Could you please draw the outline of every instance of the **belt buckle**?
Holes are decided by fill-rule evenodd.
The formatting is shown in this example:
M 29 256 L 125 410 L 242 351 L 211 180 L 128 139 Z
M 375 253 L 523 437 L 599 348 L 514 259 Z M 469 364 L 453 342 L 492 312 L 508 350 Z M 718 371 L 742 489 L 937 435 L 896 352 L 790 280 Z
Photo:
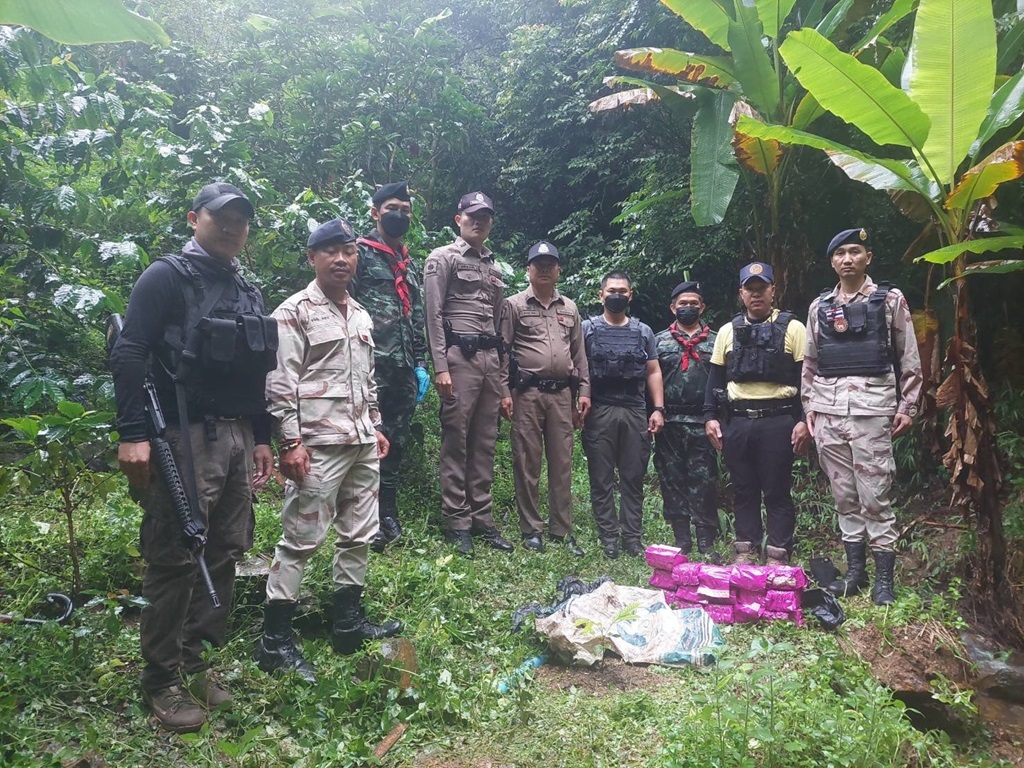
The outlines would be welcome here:
M 758 419 L 762 417 L 762 411 L 758 409 L 746 409 L 747 419 Z

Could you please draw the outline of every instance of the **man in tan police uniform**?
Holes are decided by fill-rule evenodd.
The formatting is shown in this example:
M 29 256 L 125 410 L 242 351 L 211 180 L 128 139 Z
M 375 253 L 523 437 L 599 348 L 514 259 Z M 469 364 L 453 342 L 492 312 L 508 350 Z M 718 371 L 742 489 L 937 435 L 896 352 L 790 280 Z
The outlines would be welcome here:
M 560 274 L 560 259 L 555 245 L 542 240 L 531 247 L 527 259 L 527 271 L 530 287 L 504 301 L 500 326 L 509 364 L 502 366 L 501 414 L 512 422 L 511 434 L 516 496 L 524 545 L 529 550 L 543 551 L 543 521 L 540 516 L 538 497 L 542 450 L 547 457 L 549 531 L 553 540 L 560 542 L 575 556 L 585 555 L 572 536 L 571 476 L 573 444 L 573 418 L 578 393 L 580 419 L 585 417 L 590 407 L 590 385 L 580 315 L 574 302 L 560 294 L 555 286 Z
M 337 653 L 354 653 L 365 641 L 392 636 L 402 628 L 399 622 L 374 625 L 363 614 L 362 598 L 370 543 L 378 529 L 377 509 L 380 460 L 390 447 L 383 433 L 374 374 L 373 322 L 366 310 L 347 294 L 348 285 L 356 272 L 359 252 L 354 231 L 348 222 L 337 218 L 319 226 L 307 239 L 307 257 L 317 276 L 307 287 L 284 301 L 273 314 L 279 325 L 278 367 L 267 380 L 268 407 L 278 429 L 281 473 L 287 478 L 282 514 L 282 534 L 268 575 L 264 633 L 257 646 L 256 660 L 263 671 L 293 670 L 312 683 L 315 679 L 314 670 L 295 646 L 291 625 L 306 564 L 333 526 L 337 536 L 333 567 L 334 580 L 332 642 Z
M 442 437 L 440 463 L 442 509 L 446 526 L 445 538 L 467 556 L 473 553 L 472 533 L 478 533 L 493 548 L 506 552 L 514 549 L 499 533 L 492 516 L 493 466 L 501 397 L 500 380 L 502 361 L 501 338 L 496 331 L 505 285 L 492 253 L 484 244 L 493 225 L 494 207 L 489 197 L 478 191 L 461 197 L 454 220 L 460 233 L 452 244 L 433 250 L 425 261 L 424 292 L 428 344 L 435 371 L 435 385 L 441 400 Z
M 854 595 L 867 585 L 866 550 L 869 545 L 875 560 L 875 581 L 871 599 L 880 606 L 895 602 L 894 579 L 896 528 L 889 495 L 895 467 L 892 451 L 892 438 L 908 430 L 916 413 L 923 380 L 920 357 L 909 308 L 901 292 L 885 283 L 877 284 L 865 273 L 872 260 L 867 231 L 857 228 L 842 231 L 830 242 L 827 252 L 840 281 L 838 285 L 813 301 L 809 309 L 807 341 L 802 378 L 802 397 L 809 429 L 816 442 L 820 463 L 831 483 L 847 557 L 848 573 L 830 585 L 828 589 L 839 596 Z

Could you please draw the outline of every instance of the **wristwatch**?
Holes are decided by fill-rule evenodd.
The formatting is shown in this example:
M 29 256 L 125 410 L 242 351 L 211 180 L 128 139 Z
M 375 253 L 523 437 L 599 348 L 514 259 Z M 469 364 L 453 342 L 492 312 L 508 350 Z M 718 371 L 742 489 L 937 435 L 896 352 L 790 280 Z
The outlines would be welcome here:
M 665 407 L 663 406 L 654 406 L 651 410 L 655 412 L 659 412 L 663 415 L 665 415 L 666 411 Z

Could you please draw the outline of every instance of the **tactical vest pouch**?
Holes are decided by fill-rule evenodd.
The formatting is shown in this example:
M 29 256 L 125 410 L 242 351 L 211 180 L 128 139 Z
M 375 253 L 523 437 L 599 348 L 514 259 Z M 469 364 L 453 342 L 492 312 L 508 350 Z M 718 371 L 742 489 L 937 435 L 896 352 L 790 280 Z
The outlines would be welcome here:
M 203 343 L 203 361 L 206 366 L 212 369 L 228 368 L 235 359 L 238 326 L 235 320 L 212 318 L 203 318 L 197 327 L 204 336 Z
M 868 322 L 868 303 L 863 302 L 845 305 L 844 310 L 848 325 L 848 329 L 845 333 L 858 334 L 862 334 L 867 330 Z

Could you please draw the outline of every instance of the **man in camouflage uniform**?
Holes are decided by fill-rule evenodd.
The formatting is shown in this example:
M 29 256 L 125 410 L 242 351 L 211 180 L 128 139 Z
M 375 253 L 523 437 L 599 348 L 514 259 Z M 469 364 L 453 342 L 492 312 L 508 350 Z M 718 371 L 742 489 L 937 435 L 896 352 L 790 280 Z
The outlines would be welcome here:
M 368 310 L 374 324 L 376 381 L 384 434 L 389 441 L 390 450 L 380 463 L 379 529 L 371 547 L 381 553 L 388 544 L 395 542 L 402 534 L 397 506 L 397 496 L 402 458 L 416 404 L 423 400 L 430 382 L 426 367 L 426 348 L 421 283 L 417 268 L 410 258 L 402 239 L 411 224 L 412 204 L 406 182 L 396 182 L 383 186 L 374 193 L 370 213 L 377 226 L 369 235 L 359 238 L 359 264 L 348 292 Z
M 479 191 L 462 196 L 458 204 L 455 222 L 460 234 L 452 244 L 433 250 L 424 267 L 424 287 L 427 335 L 435 373 L 435 383 L 441 402 L 442 437 L 440 463 L 441 501 L 446 527 L 445 538 L 467 557 L 473 553 L 472 533 L 477 533 L 490 547 L 507 552 L 514 549 L 500 534 L 492 517 L 493 464 L 499 416 L 502 342 L 497 330 L 505 283 L 491 251 L 484 245 L 493 225 L 494 207 L 490 198 Z
M 677 319 L 655 337 L 663 382 L 666 414 L 664 428 L 656 435 L 654 459 L 663 499 L 663 514 L 673 531 L 675 543 L 686 555 L 692 551 L 691 519 L 696 525 L 698 551 L 704 555 L 711 550 L 719 532 L 717 506 L 718 466 L 714 449 L 706 437 L 702 412 L 708 375 L 708 368 L 717 334 L 700 319 L 705 309 L 699 282 L 685 281 L 676 286 L 670 298 L 669 310 Z
M 865 273 L 872 260 L 866 230 L 857 228 L 841 231 L 829 244 L 827 253 L 841 282 L 811 303 L 807 327 L 807 343 L 802 376 L 802 396 L 808 427 L 816 442 L 821 466 L 831 482 L 847 557 L 848 573 L 828 587 L 835 595 L 854 595 L 867 586 L 866 551 L 869 545 L 875 560 L 875 580 L 871 599 L 880 606 L 895 602 L 894 577 L 896 530 L 889 496 L 895 467 L 891 439 L 909 429 L 916 414 L 923 380 L 919 353 L 908 304 L 900 291 L 885 283 L 877 284 Z
M 337 536 L 333 567 L 334 580 L 332 642 L 337 653 L 353 653 L 367 640 L 388 637 L 400 631 L 400 622 L 372 625 L 363 614 L 362 597 L 370 542 L 377 531 L 377 495 L 380 459 L 387 455 L 389 444 L 382 431 L 374 378 L 374 345 L 371 320 L 364 308 L 348 295 L 347 288 L 357 268 L 358 250 L 355 233 L 348 222 L 337 218 L 319 226 L 307 240 L 307 257 L 317 276 L 305 289 L 290 297 L 273 313 L 279 324 L 278 367 L 267 380 L 268 407 L 278 429 L 281 473 L 287 478 L 282 516 L 282 532 L 268 576 L 264 631 L 255 655 L 262 670 L 291 669 L 312 683 L 315 672 L 293 643 L 292 623 L 306 562 L 324 542 L 332 525 Z

